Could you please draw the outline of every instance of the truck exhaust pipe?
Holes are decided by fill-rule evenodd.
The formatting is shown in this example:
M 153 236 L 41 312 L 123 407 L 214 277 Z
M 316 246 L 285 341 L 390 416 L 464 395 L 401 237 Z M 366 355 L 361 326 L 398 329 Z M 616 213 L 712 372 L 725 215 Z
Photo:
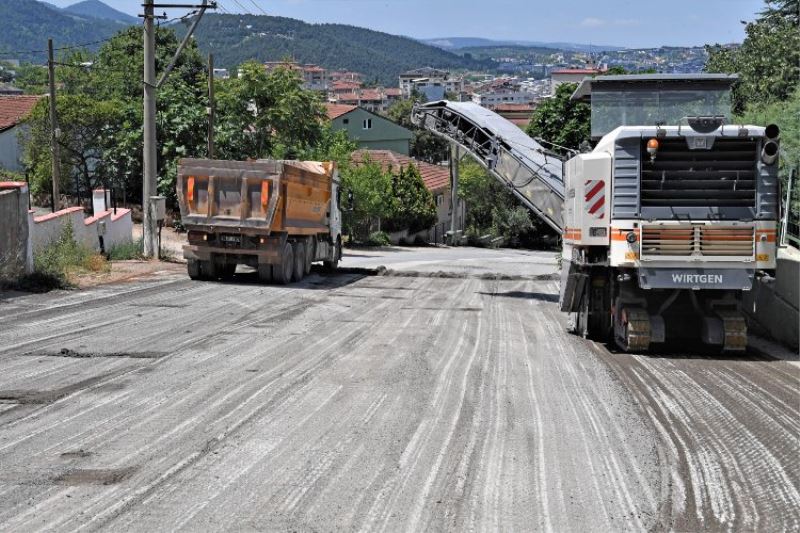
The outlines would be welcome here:
M 764 144 L 761 155 L 762 162 L 767 165 L 773 165 L 777 159 L 779 150 L 778 144 L 775 141 L 771 140 Z

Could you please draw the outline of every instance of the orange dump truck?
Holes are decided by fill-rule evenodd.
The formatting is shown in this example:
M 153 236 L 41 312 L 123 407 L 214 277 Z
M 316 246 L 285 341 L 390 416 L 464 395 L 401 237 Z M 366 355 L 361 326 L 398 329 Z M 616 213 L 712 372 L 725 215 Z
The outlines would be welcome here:
M 189 276 L 193 279 L 213 279 L 231 277 L 239 264 L 256 268 L 262 281 L 273 281 L 283 284 L 301 280 L 310 270 L 312 263 L 320 261 L 329 269 L 335 268 L 341 257 L 341 215 L 339 207 L 339 182 L 334 163 L 263 160 L 243 162 L 202 159 L 182 159 L 179 164 L 177 190 L 183 224 L 188 231 L 188 244 L 183 247 Z

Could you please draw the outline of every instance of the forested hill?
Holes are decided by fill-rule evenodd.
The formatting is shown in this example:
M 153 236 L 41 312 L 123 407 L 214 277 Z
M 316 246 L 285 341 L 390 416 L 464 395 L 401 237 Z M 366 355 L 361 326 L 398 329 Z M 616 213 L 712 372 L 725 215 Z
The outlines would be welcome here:
M 71 45 L 93 42 L 112 36 L 127 25 L 109 20 L 101 20 L 69 13 L 35 0 L 0 0 L 0 20 L 4 24 L 0 36 L 0 61 L 7 59 L 16 59 L 41 63 L 45 62 L 47 57 L 43 52 L 31 53 L 47 49 L 47 38 L 52 36 L 56 48 Z
M 212 14 L 202 20 L 196 34 L 200 49 L 214 53 L 216 65 L 232 69 L 246 60 L 271 61 L 290 57 L 300 62 L 318 64 L 329 69 L 345 69 L 365 73 L 368 82 L 376 80 L 382 84 L 395 86 L 402 71 L 425 66 L 454 69 L 488 67 L 487 63 L 478 62 L 408 38 L 342 24 L 311 24 L 289 18 L 266 16 Z

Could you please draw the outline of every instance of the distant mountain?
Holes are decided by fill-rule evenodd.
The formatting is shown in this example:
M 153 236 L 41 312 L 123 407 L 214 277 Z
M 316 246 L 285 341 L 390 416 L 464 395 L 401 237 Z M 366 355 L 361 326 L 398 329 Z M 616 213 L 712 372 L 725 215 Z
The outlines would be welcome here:
M 116 10 L 99 0 L 85 0 L 64 8 L 63 11 L 81 16 L 98 19 L 112 21 L 127 25 L 138 24 L 138 19 L 120 11 Z
M 127 25 L 118 22 L 96 19 L 74 13 L 69 13 L 45 3 L 34 0 L 0 0 L 0 19 L 3 23 L 3 28 L 0 32 L 0 59 L 17 59 L 39 63 L 46 62 L 46 53 L 41 51 L 47 49 L 47 38 L 52 37 L 56 47 L 87 43 L 108 38 Z
M 586 52 L 591 51 L 613 51 L 624 50 L 624 47 L 605 45 L 594 45 L 564 42 L 551 42 L 516 40 L 497 40 L 473 37 L 448 37 L 444 38 L 423 39 L 422 42 L 447 50 L 457 50 L 463 48 L 490 47 L 515 46 L 521 46 L 539 48 L 550 48 L 554 49 Z
M 396 86 L 400 72 L 426 66 L 447 69 L 493 68 L 492 61 L 478 61 L 408 38 L 352 26 L 337 24 L 311 24 L 290 18 L 267 16 L 211 14 L 206 16 L 196 30 L 196 39 L 202 51 L 214 53 L 216 65 L 233 69 L 246 60 L 275 61 L 290 57 L 300 62 L 317 64 L 330 69 L 346 69 L 364 73 L 369 81 L 376 81 L 388 86 Z

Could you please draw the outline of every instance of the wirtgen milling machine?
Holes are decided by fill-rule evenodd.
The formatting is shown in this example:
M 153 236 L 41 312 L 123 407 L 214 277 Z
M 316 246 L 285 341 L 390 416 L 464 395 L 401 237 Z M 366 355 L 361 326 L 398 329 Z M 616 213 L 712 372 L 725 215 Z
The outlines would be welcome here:
M 563 161 L 496 114 L 470 103 L 434 102 L 415 108 L 415 122 L 460 145 L 511 189 L 521 201 L 563 235 L 560 308 L 570 314 L 570 326 L 580 334 L 594 338 L 613 337 L 622 349 L 639 351 L 674 338 L 693 337 L 731 352 L 745 350 L 748 336 L 740 305 L 742 291 L 751 290 L 755 276 L 774 273 L 776 258 L 776 229 L 779 216 L 778 153 L 778 128 L 730 124 L 730 88 L 736 77 L 727 74 L 606 76 L 584 80 L 571 98 L 591 101 L 593 150 Z

